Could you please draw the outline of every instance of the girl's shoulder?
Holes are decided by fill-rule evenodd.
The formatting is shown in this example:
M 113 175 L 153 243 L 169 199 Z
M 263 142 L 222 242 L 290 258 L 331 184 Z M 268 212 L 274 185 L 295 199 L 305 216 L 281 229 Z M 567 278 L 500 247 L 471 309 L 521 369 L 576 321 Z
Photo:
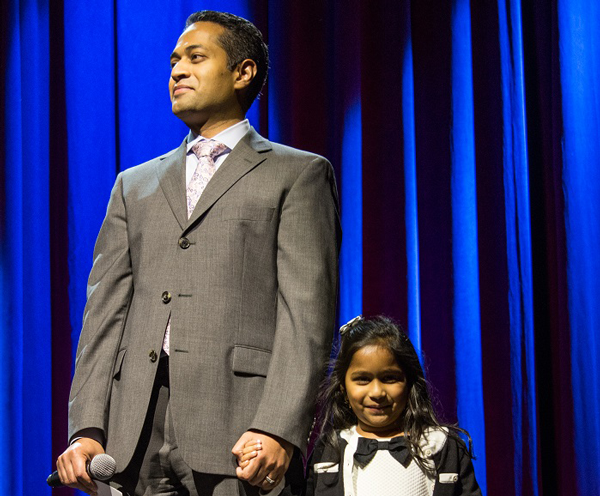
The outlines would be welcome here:
M 319 436 L 314 446 L 311 457 L 311 461 L 320 461 L 323 459 L 337 459 L 344 450 L 350 439 L 348 436 L 349 429 L 343 430 L 337 430 L 333 431 L 333 436 Z
M 449 438 L 449 429 L 445 427 L 428 427 L 424 432 L 422 437 L 417 443 L 423 455 L 428 458 L 433 456 L 442 451 Z
M 358 435 L 356 424 L 346 429 L 340 430 L 336 430 L 337 437 L 343 440 L 347 443 L 348 443 L 354 438 L 355 438 L 359 437 L 359 433 Z
M 417 443 L 423 456 L 428 457 L 434 457 L 444 451 L 445 455 L 441 456 L 453 456 L 459 458 L 467 457 L 472 459 L 470 438 L 466 432 L 467 431 L 457 430 L 451 428 L 441 427 L 428 427 L 425 431 L 421 440 Z M 469 445 L 460 436 L 461 433 L 466 434 L 469 439 Z

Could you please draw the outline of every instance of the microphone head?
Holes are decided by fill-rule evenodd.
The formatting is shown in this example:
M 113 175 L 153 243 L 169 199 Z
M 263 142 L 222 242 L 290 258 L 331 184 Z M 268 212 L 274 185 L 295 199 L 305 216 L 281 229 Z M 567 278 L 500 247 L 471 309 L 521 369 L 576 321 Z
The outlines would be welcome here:
M 88 472 L 91 478 L 96 480 L 103 481 L 110 479 L 114 474 L 116 470 L 116 462 L 110 455 L 104 454 L 99 454 L 92 458 L 88 468 Z

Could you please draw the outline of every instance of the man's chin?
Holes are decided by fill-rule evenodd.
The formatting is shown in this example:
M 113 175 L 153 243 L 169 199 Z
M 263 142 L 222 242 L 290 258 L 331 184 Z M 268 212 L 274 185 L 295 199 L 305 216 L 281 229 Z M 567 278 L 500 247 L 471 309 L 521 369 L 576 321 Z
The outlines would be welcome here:
M 186 108 L 176 107 L 174 104 L 172 107 L 173 114 L 181 120 L 189 128 L 196 132 L 203 122 L 198 113 L 198 112 L 192 109 Z
M 186 118 L 188 119 L 194 114 L 193 110 L 186 106 L 181 104 L 181 102 L 174 102 L 172 105 L 172 113 L 185 122 Z

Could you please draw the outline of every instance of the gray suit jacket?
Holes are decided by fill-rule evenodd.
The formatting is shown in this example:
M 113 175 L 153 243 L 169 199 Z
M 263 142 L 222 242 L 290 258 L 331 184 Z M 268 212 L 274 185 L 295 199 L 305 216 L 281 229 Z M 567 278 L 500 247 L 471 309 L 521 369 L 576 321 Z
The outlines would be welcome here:
M 251 129 L 227 157 L 204 191 L 191 218 L 187 220 L 185 198 L 185 141 L 175 151 L 118 174 L 96 246 L 70 399 L 69 437 L 84 428 L 101 428 L 106 438 L 106 451 L 116 458 L 119 471 L 124 469 L 133 454 L 147 410 L 167 320 L 171 317 L 170 358 L 170 404 L 178 445 L 185 462 L 197 472 L 234 475 L 234 464 L 230 450 L 242 433 L 252 428 L 272 433 L 305 450 L 318 385 L 330 347 L 335 315 L 340 235 L 337 196 L 333 170 L 325 158 L 266 141 Z

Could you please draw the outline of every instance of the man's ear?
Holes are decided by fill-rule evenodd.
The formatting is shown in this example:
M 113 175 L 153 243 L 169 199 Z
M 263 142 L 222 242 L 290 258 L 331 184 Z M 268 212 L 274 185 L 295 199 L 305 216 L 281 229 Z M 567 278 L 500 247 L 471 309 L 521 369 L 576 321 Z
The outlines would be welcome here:
M 237 66 L 236 73 L 237 71 L 236 79 L 233 87 L 237 90 L 241 90 L 247 88 L 255 77 L 257 73 L 257 65 L 252 59 L 246 59 Z

